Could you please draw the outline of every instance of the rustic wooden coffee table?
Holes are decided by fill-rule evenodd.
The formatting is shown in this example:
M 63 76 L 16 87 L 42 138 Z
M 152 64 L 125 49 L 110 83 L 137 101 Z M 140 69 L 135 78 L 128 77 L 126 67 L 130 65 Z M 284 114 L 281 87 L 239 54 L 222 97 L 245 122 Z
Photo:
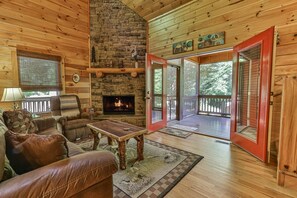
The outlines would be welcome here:
M 104 121 L 100 121 L 88 124 L 87 125 L 91 130 L 94 136 L 94 139 L 93 150 L 97 150 L 96 149 L 100 141 L 99 134 L 99 133 L 108 137 L 108 143 L 111 144 L 112 140 L 116 140 L 118 143 L 119 156 L 120 164 L 120 169 L 124 170 L 125 168 L 126 170 L 126 161 L 125 157 L 126 151 L 126 143 L 129 139 L 134 138 L 137 142 L 137 153 L 138 155 L 137 160 L 143 160 L 144 135 L 147 131 L 145 128 L 140 127 L 123 122 L 114 120 L 102 120 Z

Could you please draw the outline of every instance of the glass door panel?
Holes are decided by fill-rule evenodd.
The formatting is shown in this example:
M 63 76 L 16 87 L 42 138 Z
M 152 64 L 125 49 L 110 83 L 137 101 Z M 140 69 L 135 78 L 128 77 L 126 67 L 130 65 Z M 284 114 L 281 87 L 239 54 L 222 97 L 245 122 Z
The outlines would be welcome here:
M 166 117 L 167 112 L 166 97 L 167 97 L 166 92 L 166 78 L 167 64 L 166 60 L 155 56 L 151 54 L 146 54 L 146 98 L 146 126 L 149 132 L 156 131 L 163 128 L 167 125 L 167 115 Z
M 162 95 L 163 91 L 163 72 L 162 65 L 160 64 L 155 63 L 153 64 L 152 65 L 152 89 L 153 90 L 152 97 L 153 102 L 152 109 L 152 121 L 151 119 L 152 124 L 163 120 L 163 99 Z
M 259 109 L 260 74 L 261 63 L 260 59 L 261 57 L 261 43 L 255 46 L 243 51 L 239 53 L 238 75 L 237 90 L 237 107 L 236 128 L 236 132 L 239 133 L 247 138 L 256 142 L 257 140 L 258 111 Z
M 231 111 L 231 125 L 230 138 L 233 143 L 265 162 L 267 161 L 267 150 L 268 138 L 269 118 L 270 94 L 272 63 L 272 54 L 274 34 L 274 27 L 273 27 L 233 47 L 233 79 Z

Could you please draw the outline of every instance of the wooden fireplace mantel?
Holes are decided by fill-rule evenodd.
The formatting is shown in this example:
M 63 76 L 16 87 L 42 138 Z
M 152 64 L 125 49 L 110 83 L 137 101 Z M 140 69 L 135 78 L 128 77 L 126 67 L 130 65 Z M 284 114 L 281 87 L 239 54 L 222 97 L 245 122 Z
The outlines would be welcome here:
M 143 68 L 87 68 L 87 72 L 91 73 L 95 73 L 96 75 L 96 77 L 103 77 L 105 73 L 106 74 L 116 74 L 131 73 L 129 74 L 133 77 L 137 77 L 138 73 L 144 73 L 145 71 L 145 69 Z

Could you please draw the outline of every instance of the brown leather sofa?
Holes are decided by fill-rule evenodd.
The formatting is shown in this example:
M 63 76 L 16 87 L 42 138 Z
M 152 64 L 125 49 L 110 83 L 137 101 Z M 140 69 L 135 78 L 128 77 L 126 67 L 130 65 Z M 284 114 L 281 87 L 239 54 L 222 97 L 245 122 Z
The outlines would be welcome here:
M 67 141 L 69 158 L 64 159 L 20 175 L 18 175 L 0 183 L 0 197 L 6 198 L 7 197 L 47 197 L 52 198 L 57 197 L 62 198 L 67 197 L 88 198 L 90 197 L 103 198 L 113 197 L 113 189 L 112 174 L 117 171 L 117 164 L 113 154 L 106 152 L 90 151 L 92 152 L 85 152 L 79 147 L 73 143 Z M 4 112 L 3 116 L 5 121 L 2 120 L 0 115 L 0 181 L 3 175 L 2 171 L 5 157 L 5 137 L 4 135 L 7 130 L 6 126 L 10 129 L 21 129 L 17 132 L 23 132 L 24 127 L 18 126 L 19 123 L 23 124 L 25 123 L 18 120 L 11 120 L 9 113 Z M 49 118 L 47 119 L 38 119 L 33 121 L 36 125 L 35 133 L 40 134 L 53 134 L 60 133 L 55 129 L 56 124 L 54 118 Z M 26 133 L 32 133 L 34 127 L 29 127 Z M 2 123 L 7 123 L 7 119 L 10 119 L 8 125 Z
M 80 101 L 77 95 L 61 95 L 59 96 L 55 96 L 51 97 L 51 109 L 52 115 L 57 121 L 58 129 L 69 141 L 74 142 L 74 141 L 84 139 L 91 136 L 91 130 L 85 125 L 92 122 L 91 117 L 88 113 L 81 110 L 81 106 Z

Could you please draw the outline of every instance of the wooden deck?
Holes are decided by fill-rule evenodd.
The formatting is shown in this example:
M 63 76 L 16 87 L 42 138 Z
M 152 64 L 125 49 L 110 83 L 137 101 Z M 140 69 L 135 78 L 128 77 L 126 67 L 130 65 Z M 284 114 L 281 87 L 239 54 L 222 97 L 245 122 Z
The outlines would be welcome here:
M 166 124 L 170 127 L 176 127 L 173 125 L 179 125 L 181 128 L 185 126 L 185 130 L 187 127 L 191 127 L 194 129 L 190 131 L 192 131 L 195 133 L 201 134 L 213 137 L 215 137 L 228 140 L 230 139 L 230 118 L 213 116 L 199 115 L 195 115 L 182 119 L 184 120 L 178 121 L 174 120 L 167 123 L 169 124 Z
M 233 145 L 216 142 L 216 139 L 196 134 L 191 135 L 187 139 L 179 138 L 161 133 L 156 132 L 146 136 L 146 138 L 171 146 L 204 156 L 204 159 L 199 163 L 166 195 L 166 198 L 179 198 L 183 197 L 190 198 L 201 198 L 199 197 L 220 198 L 247 197 L 264 198 L 269 197 L 290 198 L 297 197 L 297 191 L 290 189 L 278 186 L 276 179 L 276 167 L 266 165 L 244 151 Z

